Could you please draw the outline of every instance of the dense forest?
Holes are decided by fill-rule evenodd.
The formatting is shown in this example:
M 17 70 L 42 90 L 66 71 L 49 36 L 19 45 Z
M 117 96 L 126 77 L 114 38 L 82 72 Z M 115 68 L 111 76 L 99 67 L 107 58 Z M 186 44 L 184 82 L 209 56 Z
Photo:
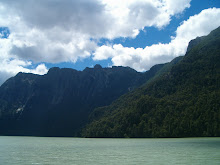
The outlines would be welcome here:
M 122 96 L 111 104 L 112 105 L 95 109 L 90 115 L 90 123 L 83 129 L 82 134 L 83 137 L 183 137 L 220 136 L 220 27 L 210 33 L 208 36 L 198 38 L 190 42 L 186 55 L 175 60 L 169 64 L 165 65 L 163 69 L 153 78 L 137 89 L 129 93 Z

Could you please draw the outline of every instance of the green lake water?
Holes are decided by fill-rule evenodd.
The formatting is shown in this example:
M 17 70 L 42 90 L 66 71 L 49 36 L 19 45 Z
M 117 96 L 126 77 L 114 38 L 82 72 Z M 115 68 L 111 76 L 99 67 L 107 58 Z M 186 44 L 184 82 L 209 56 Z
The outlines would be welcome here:
M 149 165 L 161 165 L 165 164 L 170 165 L 178 165 L 182 164 L 191 165 L 220 165 L 220 138 L 186 138 L 144 139 L 112 139 L 96 138 L 92 139 L 88 138 L 60 138 L 34 137 L 0 136 L 0 165 L 75 165 Z

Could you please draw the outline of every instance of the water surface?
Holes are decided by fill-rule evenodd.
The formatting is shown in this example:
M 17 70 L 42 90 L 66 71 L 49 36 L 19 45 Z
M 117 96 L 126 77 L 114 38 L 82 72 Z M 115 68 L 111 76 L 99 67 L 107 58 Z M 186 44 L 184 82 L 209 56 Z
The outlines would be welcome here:
M 100 138 L 96 139 L 82 138 L 59 138 L 37 137 L 19 137 L 13 136 L 9 137 L 5 136 L 0 136 L 0 164 L 5 165 L 29 165 L 33 164 L 46 165 L 115 165 L 135 165 L 133 164 L 142 165 L 146 165 L 150 164 L 157 165 L 161 165 L 165 164 L 172 165 L 190 164 L 195 165 L 215 165 L 220 164 L 220 138 L 191 138 L 153 139 L 104 139 Z

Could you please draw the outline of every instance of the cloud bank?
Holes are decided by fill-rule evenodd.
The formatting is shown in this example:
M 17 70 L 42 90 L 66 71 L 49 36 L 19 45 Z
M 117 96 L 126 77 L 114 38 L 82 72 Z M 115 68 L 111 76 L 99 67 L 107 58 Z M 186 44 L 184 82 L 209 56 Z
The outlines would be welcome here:
M 176 31 L 176 35 L 169 44 L 157 44 L 149 47 L 136 49 L 123 47 L 122 45 L 108 45 L 98 46 L 99 40 L 103 38 L 111 40 L 120 37 L 125 37 L 134 38 L 146 27 L 165 28 L 170 22 L 172 17 L 181 13 L 186 9 L 190 7 L 190 0 L 125 0 L 82 0 L 78 1 L 72 0 L 58 0 L 54 1 L 50 0 L 0 0 L 0 27 L 7 27 L 10 31 L 10 35 L 4 38 L 0 36 L 0 75 L 1 79 L 14 75 L 19 71 L 41 74 L 45 74 L 48 70 L 43 63 L 77 62 L 79 60 L 91 57 L 95 60 L 111 59 L 114 65 L 118 65 L 129 66 L 140 71 L 148 70 L 149 67 L 157 63 L 166 62 L 177 56 L 184 54 L 189 40 L 198 36 L 206 34 L 215 28 L 220 25 L 219 21 L 219 9 L 208 9 L 203 11 L 199 14 L 191 17 L 180 25 Z M 39 64 L 36 68 L 32 68 L 32 64 Z
M 124 47 L 120 44 L 110 45 L 104 45 L 96 49 L 96 51 L 93 55 L 93 60 L 102 60 L 106 59 L 111 58 L 113 65 L 121 66 L 129 66 L 139 71 L 144 71 L 149 70 L 151 66 L 160 63 L 164 63 L 169 61 L 178 56 L 185 55 L 186 51 L 189 41 L 199 36 L 207 35 L 214 29 L 220 26 L 220 9 L 213 8 L 204 10 L 197 15 L 192 16 L 187 20 L 183 22 L 176 30 L 176 37 L 172 37 L 171 42 L 167 44 L 163 44 L 159 43 L 154 45 L 143 48 Z

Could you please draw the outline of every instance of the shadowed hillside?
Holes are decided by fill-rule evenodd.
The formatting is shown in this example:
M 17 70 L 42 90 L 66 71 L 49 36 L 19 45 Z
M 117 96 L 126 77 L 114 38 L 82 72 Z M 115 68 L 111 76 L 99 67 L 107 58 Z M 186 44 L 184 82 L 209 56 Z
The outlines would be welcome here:
M 208 36 L 198 38 L 190 42 L 186 55 L 180 60 L 167 68 L 164 72 L 141 87 L 119 98 L 119 99 L 109 106 L 96 109 L 90 116 L 91 123 L 83 130 L 83 136 L 86 137 L 184 137 L 207 136 L 220 136 L 220 66 L 220 27 L 210 33 Z
M 128 67 L 121 67 L 103 68 L 99 65 L 97 65 L 93 68 L 87 68 L 82 71 L 77 71 L 73 69 L 69 69 L 51 68 L 46 75 L 41 76 L 32 74 L 20 73 L 6 81 L 0 88 L 0 135 L 25 135 L 48 136 L 76 136 L 80 129 L 87 123 L 88 115 L 94 108 L 102 106 L 109 105 L 111 102 L 127 92 L 132 90 L 145 82 L 155 75 L 164 65 L 160 65 L 153 67 L 150 71 L 143 73 L 139 73 Z

